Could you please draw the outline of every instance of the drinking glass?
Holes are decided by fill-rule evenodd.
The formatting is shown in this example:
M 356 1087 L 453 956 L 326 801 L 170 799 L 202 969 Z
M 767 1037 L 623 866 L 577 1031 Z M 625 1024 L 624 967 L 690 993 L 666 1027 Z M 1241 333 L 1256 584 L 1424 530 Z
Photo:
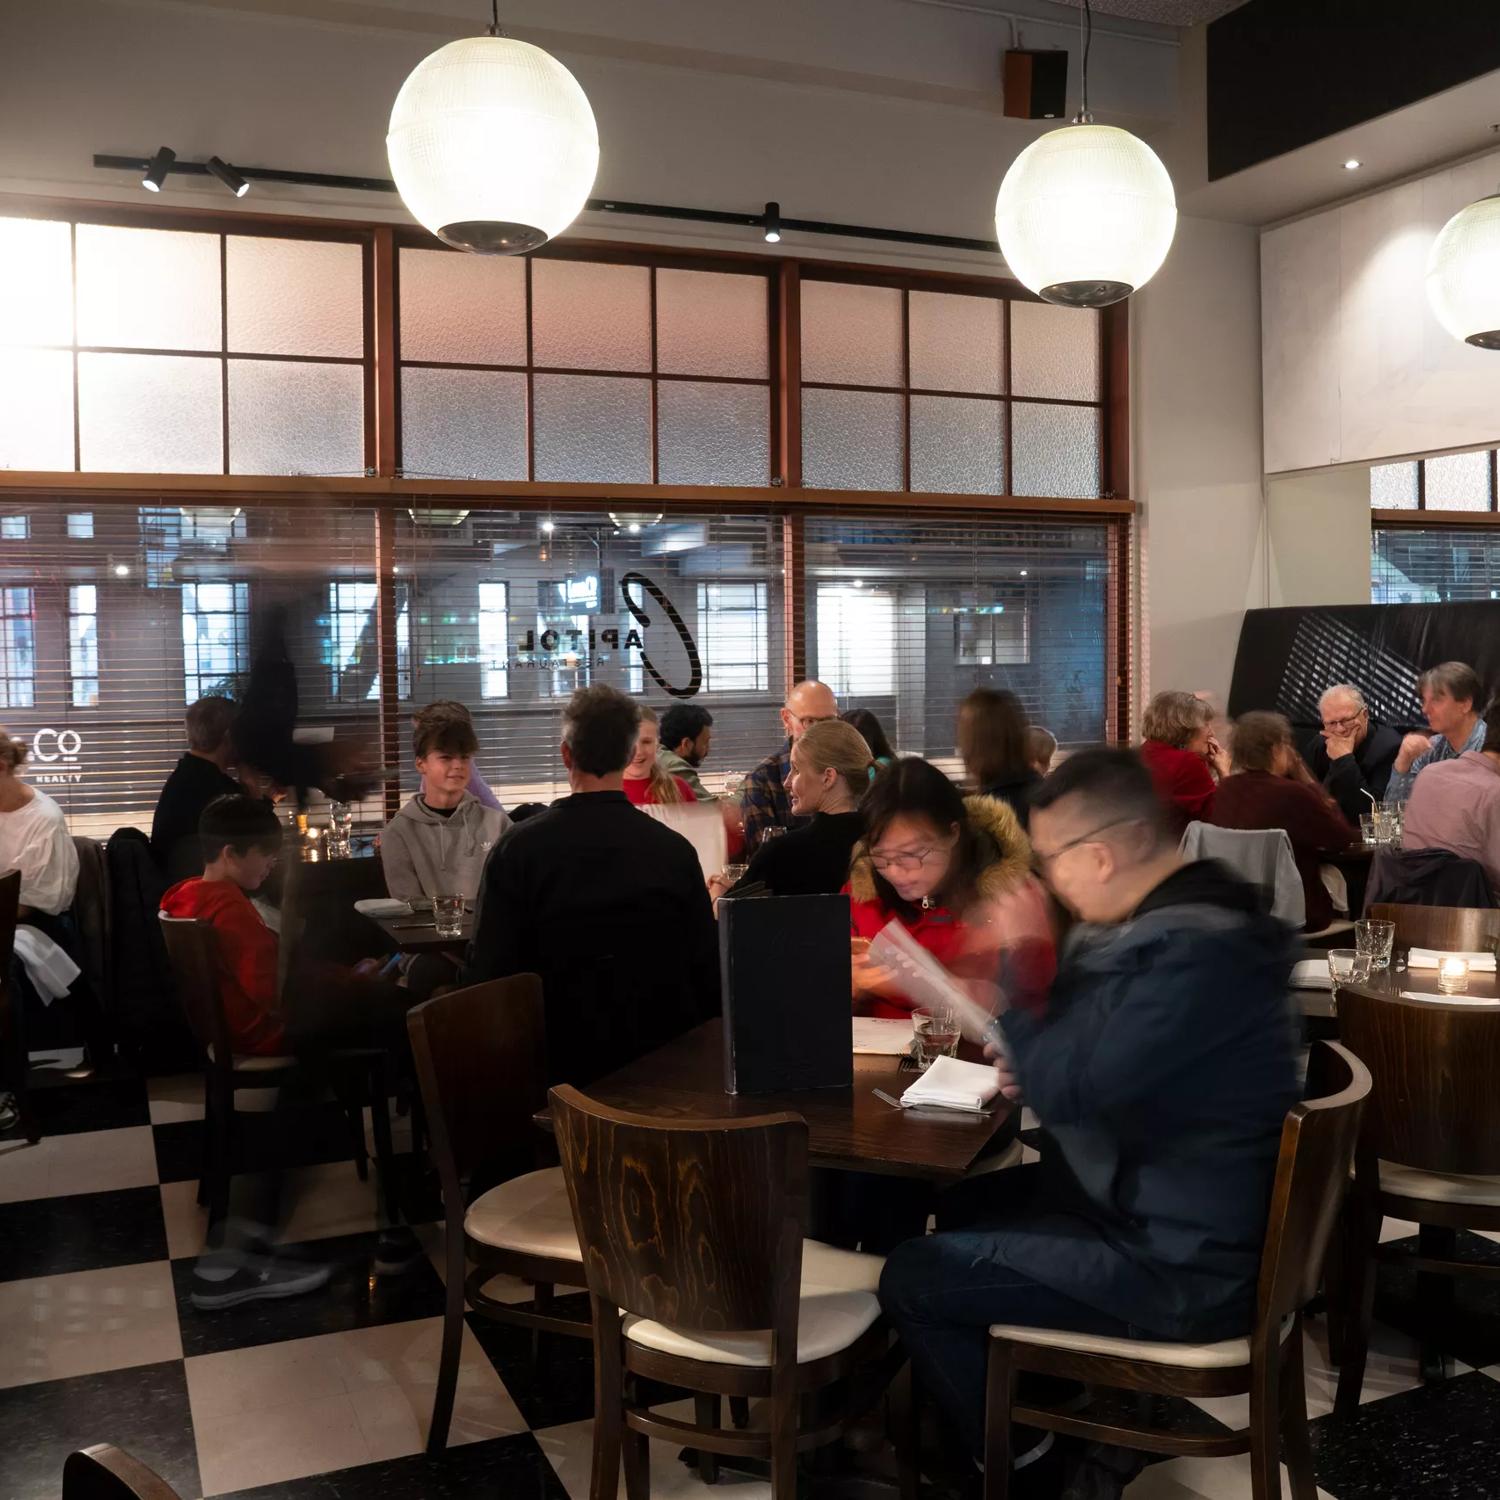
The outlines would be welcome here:
M 464 897 L 456 894 L 435 894 L 433 898 L 433 908 L 436 932 L 439 937 L 451 938 L 461 936 L 464 911 Z
M 1336 998 L 1340 984 L 1355 984 L 1365 982 L 1369 976 L 1371 964 L 1371 955 L 1354 949 L 1331 949 L 1327 954 L 1332 992 Z
M 1359 820 L 1363 841 L 1366 846 L 1374 846 L 1376 842 L 1376 820 L 1374 814 L 1362 814 Z
M 760 839 L 762 846 L 766 843 L 782 836 L 788 831 L 783 825 L 771 825 L 761 830 Z
M 723 869 L 722 876 L 730 888 L 738 883 L 746 874 L 748 870 L 748 863 L 727 863 Z
M 1390 965 L 1395 929 L 1394 921 L 1372 920 L 1358 920 L 1355 924 L 1356 952 L 1370 956 L 1370 970 L 1378 971 L 1387 969 Z
M 913 1012 L 914 1035 L 916 1043 L 916 1061 L 919 1069 L 925 1072 L 939 1056 L 954 1056 L 960 1037 L 960 1028 L 956 1014 L 950 1011 L 935 1009 L 919 1009 Z
M 333 800 L 330 804 L 330 826 L 328 851 L 331 856 L 348 856 L 350 851 L 353 821 L 353 808 L 347 803 Z

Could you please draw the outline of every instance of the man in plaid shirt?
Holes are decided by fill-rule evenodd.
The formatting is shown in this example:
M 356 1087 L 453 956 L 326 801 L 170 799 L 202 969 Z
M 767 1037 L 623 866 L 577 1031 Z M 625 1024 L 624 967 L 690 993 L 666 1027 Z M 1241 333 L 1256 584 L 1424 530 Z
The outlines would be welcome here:
M 837 701 L 831 690 L 821 682 L 809 680 L 797 684 L 788 696 L 779 714 L 789 739 L 783 747 L 760 763 L 747 779 L 742 799 L 746 859 L 755 853 L 768 827 L 790 828 L 804 824 L 808 820 L 792 816 L 787 782 L 791 772 L 790 759 L 791 747 L 813 724 L 835 719 L 838 715 Z

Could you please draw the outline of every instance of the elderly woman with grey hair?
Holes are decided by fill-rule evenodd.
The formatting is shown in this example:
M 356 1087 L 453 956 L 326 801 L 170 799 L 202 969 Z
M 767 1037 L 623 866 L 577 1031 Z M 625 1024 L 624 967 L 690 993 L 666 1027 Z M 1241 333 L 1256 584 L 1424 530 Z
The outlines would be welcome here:
M 1310 770 L 1339 806 L 1341 812 L 1353 824 L 1385 797 L 1393 765 L 1402 744 L 1399 733 L 1374 718 L 1360 689 L 1348 683 L 1330 686 L 1319 698 L 1321 729 L 1305 744 L 1303 755 Z

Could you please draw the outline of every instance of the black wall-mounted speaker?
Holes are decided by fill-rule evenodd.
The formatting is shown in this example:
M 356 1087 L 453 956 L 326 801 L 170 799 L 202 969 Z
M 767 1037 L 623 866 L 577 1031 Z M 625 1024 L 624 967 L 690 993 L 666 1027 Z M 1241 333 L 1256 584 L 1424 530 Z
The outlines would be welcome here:
M 1003 86 L 1003 113 L 1008 117 L 1028 119 L 1058 119 L 1065 115 L 1068 66 L 1068 53 L 1061 49 L 1044 50 L 1007 50 L 1003 56 L 1002 82 Z

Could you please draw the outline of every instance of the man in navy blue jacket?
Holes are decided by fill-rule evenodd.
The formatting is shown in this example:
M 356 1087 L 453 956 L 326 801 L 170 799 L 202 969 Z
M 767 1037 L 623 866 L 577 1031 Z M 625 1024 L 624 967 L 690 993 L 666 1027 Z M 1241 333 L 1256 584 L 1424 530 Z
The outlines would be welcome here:
M 983 1178 L 949 1195 L 935 1235 L 902 1244 L 887 1261 L 880 1293 L 922 1379 L 943 1405 L 977 1458 L 982 1454 L 986 1331 L 991 1323 L 1012 1323 L 1135 1338 L 1210 1341 L 1247 1334 L 1253 1324 L 1255 1287 L 1283 1116 L 1298 1096 L 1287 994 L 1294 949 L 1290 929 L 1258 913 L 1255 892 L 1217 862 L 1182 863 L 1144 767 L 1129 751 L 1100 749 L 1075 754 L 1033 794 L 1031 831 L 1034 854 L 1047 883 L 1080 920 L 1067 939 L 1045 1018 L 1011 1010 L 1001 1020 L 1010 1057 L 996 1063 L 1006 1095 L 1030 1104 L 1050 1138 L 1041 1163 Z M 1045 1439 L 1017 1457 L 1018 1470 L 1048 1451 Z

